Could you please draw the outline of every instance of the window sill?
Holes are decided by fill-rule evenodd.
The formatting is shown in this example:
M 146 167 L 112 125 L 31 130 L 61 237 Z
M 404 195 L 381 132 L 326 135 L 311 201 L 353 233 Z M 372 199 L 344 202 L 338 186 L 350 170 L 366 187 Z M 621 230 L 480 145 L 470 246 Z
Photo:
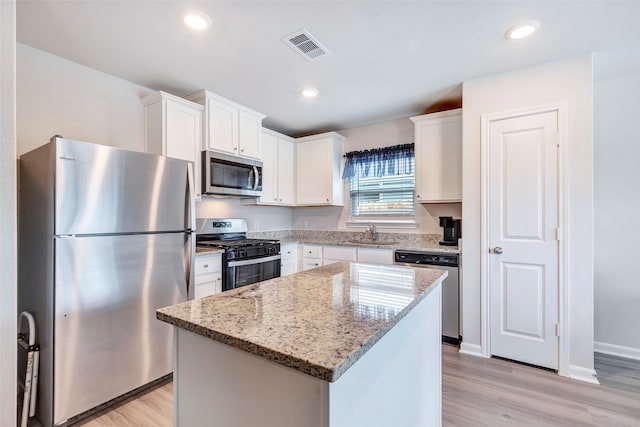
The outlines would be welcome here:
M 366 228 L 373 224 L 374 225 L 379 228 L 399 228 L 414 229 L 418 228 L 419 224 L 413 220 L 392 220 L 374 219 L 369 220 L 352 220 L 345 223 L 347 227 L 354 228 Z

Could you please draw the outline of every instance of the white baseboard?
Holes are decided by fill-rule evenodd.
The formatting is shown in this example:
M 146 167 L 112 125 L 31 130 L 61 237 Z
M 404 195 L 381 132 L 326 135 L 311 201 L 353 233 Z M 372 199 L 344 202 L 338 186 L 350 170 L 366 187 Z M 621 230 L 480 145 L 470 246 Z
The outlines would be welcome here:
M 480 345 L 466 343 L 462 342 L 460 346 L 460 353 L 471 355 L 479 357 L 484 357 L 482 353 L 482 349 Z
M 569 377 L 572 379 L 594 384 L 600 384 L 597 379 L 597 375 L 595 370 L 593 369 L 581 367 L 580 366 L 570 365 L 569 368 Z
M 628 347 L 600 342 L 594 342 L 594 352 L 636 360 L 640 360 L 640 349 L 631 347 Z

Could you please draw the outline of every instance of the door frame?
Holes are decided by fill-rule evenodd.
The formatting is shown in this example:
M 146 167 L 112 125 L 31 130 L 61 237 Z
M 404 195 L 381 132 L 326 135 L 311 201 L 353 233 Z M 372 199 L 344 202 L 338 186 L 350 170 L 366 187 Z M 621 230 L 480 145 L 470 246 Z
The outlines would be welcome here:
M 491 330 L 490 326 L 491 310 L 491 300 L 489 242 L 489 197 L 490 137 L 490 129 L 493 122 L 501 120 L 548 112 L 557 112 L 558 126 L 557 142 L 559 146 L 558 155 L 558 226 L 559 230 L 558 263 L 558 322 L 559 326 L 558 359 L 558 375 L 569 376 L 569 352 L 570 332 L 568 319 L 570 310 L 569 305 L 568 271 L 569 245 L 568 235 L 570 226 L 569 221 L 569 208 L 568 204 L 569 196 L 570 149 L 569 126 L 569 101 L 561 101 L 555 103 L 526 107 L 481 115 L 481 144 L 480 148 L 481 158 L 481 236 L 480 240 L 481 258 L 480 291 L 481 341 L 481 356 L 486 357 L 491 357 Z

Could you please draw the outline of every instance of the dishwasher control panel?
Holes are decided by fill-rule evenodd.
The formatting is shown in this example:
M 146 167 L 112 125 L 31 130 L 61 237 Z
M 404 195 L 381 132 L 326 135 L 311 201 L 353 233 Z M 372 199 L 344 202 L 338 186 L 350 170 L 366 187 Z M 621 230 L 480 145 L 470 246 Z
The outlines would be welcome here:
M 400 250 L 395 251 L 394 258 L 395 263 L 400 264 L 404 263 L 406 264 L 452 266 L 456 268 L 459 264 L 458 254 L 426 252 L 416 251 L 405 251 Z

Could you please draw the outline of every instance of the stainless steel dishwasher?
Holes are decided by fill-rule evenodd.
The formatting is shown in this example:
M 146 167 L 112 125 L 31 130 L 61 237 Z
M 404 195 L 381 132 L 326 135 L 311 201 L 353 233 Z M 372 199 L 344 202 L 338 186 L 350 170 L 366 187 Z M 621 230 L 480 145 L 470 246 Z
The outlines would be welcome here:
M 443 281 L 442 298 L 442 337 L 443 341 L 455 344 L 459 344 L 461 340 L 459 314 L 459 254 L 451 253 L 421 251 L 401 250 L 395 251 L 394 260 L 396 265 L 406 265 L 414 267 L 420 267 L 440 269 L 448 271 L 448 277 Z

